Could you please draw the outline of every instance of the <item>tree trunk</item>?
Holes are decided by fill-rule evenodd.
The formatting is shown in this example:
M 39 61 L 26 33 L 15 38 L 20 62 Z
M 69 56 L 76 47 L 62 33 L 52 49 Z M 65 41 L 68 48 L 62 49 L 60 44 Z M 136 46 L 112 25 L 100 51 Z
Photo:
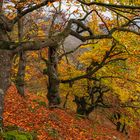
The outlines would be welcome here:
M 6 91 L 10 85 L 10 76 L 12 75 L 10 75 L 12 63 L 12 56 L 13 56 L 11 52 L 10 51 L 0 50 L 0 124 L 2 127 L 3 121 L 2 116 L 4 108 L 4 96 Z M 8 41 L 9 39 L 7 34 L 5 30 L 0 28 L 0 39 L 3 40 Z
M 48 62 L 49 60 L 48 65 L 48 92 L 47 97 L 49 101 L 49 106 L 51 107 L 56 106 L 60 104 L 59 88 L 59 86 L 60 84 L 58 76 L 58 71 L 57 67 L 58 63 L 57 48 L 57 47 L 51 47 L 49 48 L 48 57 Z
M 16 79 L 16 86 L 18 91 L 21 96 L 24 96 L 25 94 L 25 90 L 24 92 L 25 88 L 25 80 L 24 82 L 25 76 L 26 62 L 26 56 L 25 52 L 20 52 L 19 60 L 19 64 L 18 71 Z
M 18 71 L 16 79 L 16 86 L 18 91 L 21 96 L 24 96 L 25 94 L 25 90 L 24 92 L 25 88 L 25 76 L 26 62 L 26 53 L 24 52 L 20 52 L 19 55 L 19 64 Z M 23 19 L 20 19 L 18 22 L 18 37 L 19 43 L 21 43 L 23 38 Z M 18 12 L 20 13 L 20 9 Z M 21 47 L 20 45 L 19 47 Z
M 0 51 L 0 125 L 2 125 L 2 118 L 4 103 L 4 98 L 5 92 L 8 88 L 10 85 L 10 75 L 12 63 L 11 59 L 12 61 L 12 56 L 11 52 L 7 51 Z

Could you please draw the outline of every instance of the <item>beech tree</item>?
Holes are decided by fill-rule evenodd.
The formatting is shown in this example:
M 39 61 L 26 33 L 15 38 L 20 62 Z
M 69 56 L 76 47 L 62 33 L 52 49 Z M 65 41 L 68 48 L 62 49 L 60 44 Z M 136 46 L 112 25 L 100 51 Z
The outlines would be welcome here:
M 20 54 L 19 72 L 17 77 L 17 81 L 19 89 L 24 96 L 24 87 L 23 81 L 24 83 L 25 55 L 25 51 L 32 51 L 39 50 L 43 48 L 48 47 L 48 60 L 46 61 L 47 67 L 47 71 L 46 73 L 48 77 L 48 92 L 47 96 L 49 101 L 49 106 L 56 106 L 60 104 L 59 87 L 60 83 L 71 83 L 78 80 L 92 76 L 95 72 L 101 68 L 103 64 L 101 63 L 96 67 L 92 70 L 82 75 L 71 79 L 63 80 L 59 79 L 58 72 L 58 56 L 57 51 L 60 46 L 61 42 L 70 35 L 74 36 L 83 42 L 92 40 L 105 39 L 103 38 L 114 39 L 113 34 L 116 32 L 131 32 L 140 35 L 139 28 L 140 28 L 135 21 L 139 19 L 139 11 L 140 7 L 138 2 L 131 3 L 130 1 L 123 1 L 119 2 L 115 1 L 114 2 L 110 1 L 107 2 L 103 1 L 97 2 L 93 1 L 77 0 L 74 1 L 75 3 L 80 5 L 84 15 L 80 18 L 70 18 L 66 20 L 66 24 L 63 27 L 63 29 L 56 33 L 55 32 L 41 40 L 32 40 L 28 41 L 22 39 L 22 32 L 23 28 L 21 24 L 22 24 L 22 19 L 31 13 L 40 8 L 44 6 L 47 8 L 52 5 L 56 2 L 62 3 L 64 1 L 54 0 L 50 0 L 38 1 L 40 0 L 32 1 L 18 1 L 14 0 L 8 1 L 4 1 L 2 0 L 0 4 L 0 88 L 2 92 L 0 92 L 0 115 L 2 121 L 3 104 L 3 100 L 5 91 L 6 91 L 10 84 L 10 75 L 13 57 L 18 53 Z M 107 31 L 106 33 L 102 33 L 93 31 L 86 21 L 94 11 L 100 18 L 104 26 Z M 110 11 L 112 15 L 116 17 L 116 23 L 108 26 L 106 22 L 100 15 L 103 10 Z M 10 40 L 9 33 L 13 31 L 16 24 L 18 24 L 19 39 L 16 41 Z M 13 4 L 14 12 L 14 16 L 11 18 L 8 17 L 7 12 L 12 12 L 5 8 L 8 2 L 8 6 L 9 5 Z M 73 1 L 67 0 L 66 3 L 70 3 Z M 130 28 L 134 25 L 137 29 Z

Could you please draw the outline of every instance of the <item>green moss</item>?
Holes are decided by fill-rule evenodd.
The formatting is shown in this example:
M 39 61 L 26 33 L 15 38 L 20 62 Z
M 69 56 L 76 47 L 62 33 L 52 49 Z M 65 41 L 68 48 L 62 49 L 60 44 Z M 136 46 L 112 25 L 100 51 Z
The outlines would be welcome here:
M 2 136 L 4 139 L 5 140 L 33 140 L 33 136 L 28 132 L 21 132 L 17 130 L 11 130 L 13 131 L 2 132 Z

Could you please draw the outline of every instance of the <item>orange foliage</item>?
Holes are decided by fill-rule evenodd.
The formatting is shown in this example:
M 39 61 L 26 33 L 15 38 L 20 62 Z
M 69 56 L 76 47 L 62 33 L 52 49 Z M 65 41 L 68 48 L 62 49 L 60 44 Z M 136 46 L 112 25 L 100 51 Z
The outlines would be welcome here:
M 26 96 L 24 99 L 18 94 L 15 86 L 11 86 L 8 90 L 6 95 L 5 98 L 5 111 L 3 115 L 4 115 L 4 124 L 5 126 L 12 125 L 16 125 L 20 128 L 24 129 L 26 131 L 33 131 L 37 132 L 39 140 L 59 140 L 63 139 L 68 140 L 95 140 L 93 139 L 100 140 L 112 140 L 114 136 L 115 137 L 119 137 L 123 136 L 119 134 L 115 129 L 111 129 L 109 125 L 108 126 L 104 126 L 101 124 L 94 125 L 95 122 L 87 119 L 78 119 L 74 113 L 68 110 L 56 109 L 51 109 L 51 110 L 46 107 L 42 105 L 39 105 L 35 100 L 41 101 L 47 103 L 46 99 L 33 94 L 26 91 Z M 120 139 L 123 140 L 123 138 Z

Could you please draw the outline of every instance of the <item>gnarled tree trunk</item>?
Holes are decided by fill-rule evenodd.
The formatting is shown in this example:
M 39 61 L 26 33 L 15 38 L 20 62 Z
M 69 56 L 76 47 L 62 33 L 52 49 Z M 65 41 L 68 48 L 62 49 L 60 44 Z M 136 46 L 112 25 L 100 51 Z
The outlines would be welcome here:
M 57 67 L 58 63 L 57 48 L 58 47 L 51 47 L 49 48 L 48 57 L 48 61 L 49 59 L 48 66 L 48 92 L 47 96 L 49 101 L 49 106 L 51 107 L 56 106 L 60 104 L 59 88 L 60 81 L 59 83 L 58 72 L 58 71 Z
M 26 56 L 25 52 L 20 52 L 19 60 L 20 58 L 19 63 L 18 71 L 16 79 L 16 86 L 20 95 L 23 96 L 25 95 L 25 90 L 24 92 L 25 88 L 25 80 L 24 82 L 25 76 L 26 62 Z
M 9 86 L 10 84 L 10 73 L 12 64 L 12 60 L 10 59 L 12 59 L 12 55 L 10 51 L 0 51 L 0 89 L 1 89 L 5 92 Z
M 25 95 L 25 90 L 24 92 L 25 88 L 25 76 L 26 62 L 26 53 L 23 51 L 22 50 L 19 54 L 19 64 L 18 71 L 16 79 L 16 86 L 20 95 L 23 96 Z M 23 19 L 21 18 L 18 22 L 18 37 L 19 43 L 21 43 L 23 38 Z M 21 10 L 20 12 L 20 8 L 18 12 L 19 12 L 20 15 Z M 23 46 L 18 46 L 21 47 Z
M 10 85 L 10 75 L 12 63 L 12 58 L 13 56 L 11 51 L 4 50 L 0 50 L 0 124 L 2 127 L 3 121 L 2 116 L 4 108 L 4 96 L 6 91 Z M 5 29 L 1 24 L 0 29 L 0 40 L 9 41 L 9 39 L 6 31 L 5 30 Z
M 2 116 L 4 108 L 4 99 L 5 93 L 8 88 L 10 85 L 10 74 L 12 63 L 12 56 L 11 52 L 7 51 L 0 51 L 0 123 L 1 127 L 3 123 L 3 118 Z

